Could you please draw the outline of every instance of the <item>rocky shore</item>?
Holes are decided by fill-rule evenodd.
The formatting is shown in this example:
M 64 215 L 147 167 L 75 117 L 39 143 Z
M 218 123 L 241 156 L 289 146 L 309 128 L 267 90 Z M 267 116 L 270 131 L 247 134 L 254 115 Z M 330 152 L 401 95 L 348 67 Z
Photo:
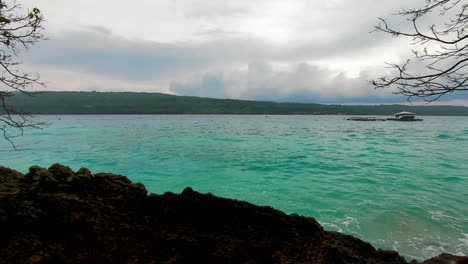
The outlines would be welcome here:
M 93 174 L 85 167 L 75 172 L 66 167 L 55 163 L 48 169 L 32 166 L 26 175 L 0 166 L 0 263 L 293 263 L 408 263 L 397 252 L 375 249 L 369 244 L 351 236 L 335 232 L 324 231 L 318 222 L 312 218 L 287 214 L 269 207 L 260 207 L 246 202 L 218 197 L 211 194 L 201 194 L 187 187 L 182 193 L 148 194 L 142 183 L 133 184 L 127 177 L 105 173 Z M 443 254 L 438 257 L 422 262 L 426 264 L 444 263 L 468 264 L 468 258 Z

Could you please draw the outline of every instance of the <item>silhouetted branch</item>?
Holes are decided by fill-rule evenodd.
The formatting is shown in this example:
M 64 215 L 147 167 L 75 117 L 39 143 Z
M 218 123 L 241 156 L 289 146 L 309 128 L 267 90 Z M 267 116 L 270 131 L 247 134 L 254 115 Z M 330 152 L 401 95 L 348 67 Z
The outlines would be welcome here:
M 34 94 L 29 89 L 37 85 L 44 86 L 44 83 L 39 81 L 39 76 L 29 74 L 18 69 L 18 67 L 21 63 L 18 59 L 18 55 L 21 50 L 26 50 L 32 45 L 40 40 L 45 39 L 41 32 L 44 19 L 39 10 L 35 8 L 26 11 L 15 1 L 10 1 L 0 0 L 0 87 L 0 133 L 15 149 L 16 147 L 12 140 L 15 137 L 23 134 L 26 129 L 39 128 L 45 124 L 37 122 L 33 122 L 30 115 L 17 110 L 8 105 L 8 100 L 16 93 L 23 93 L 29 95 Z
M 468 4 L 461 0 L 426 0 L 426 5 L 418 9 L 402 10 L 397 14 L 407 19 L 410 24 L 410 30 L 406 31 L 395 29 L 390 26 L 387 20 L 379 17 L 379 24 L 375 27 L 375 31 L 385 32 L 396 37 L 410 37 L 417 49 L 413 50 L 414 58 L 406 60 L 403 64 L 388 64 L 393 71 L 392 75 L 381 77 L 370 82 L 376 88 L 396 88 L 396 94 L 406 95 L 410 101 L 412 97 L 420 97 L 427 101 L 435 101 L 445 94 L 468 90 L 468 42 L 467 26 L 468 22 Z M 430 16 L 435 14 L 446 20 L 442 23 L 429 25 L 424 21 L 431 21 Z M 425 67 L 425 73 L 421 74 L 413 70 L 414 66 Z

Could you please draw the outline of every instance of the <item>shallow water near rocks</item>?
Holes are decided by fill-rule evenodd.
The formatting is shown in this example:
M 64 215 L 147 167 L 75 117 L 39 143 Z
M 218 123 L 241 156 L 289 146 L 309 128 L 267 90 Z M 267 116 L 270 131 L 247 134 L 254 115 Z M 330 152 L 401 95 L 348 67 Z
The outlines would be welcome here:
M 407 258 L 425 259 L 443 253 L 468 254 L 468 117 L 424 117 L 424 122 L 347 122 L 343 116 L 247 116 L 149 115 L 145 116 L 42 116 L 37 119 L 51 124 L 42 130 L 27 131 L 25 136 L 14 139 L 20 150 L 14 151 L 6 141 L 0 141 L 0 164 L 25 173 L 32 164 L 48 167 L 53 163 L 62 163 L 76 170 L 84 166 L 95 172 L 109 172 L 126 175 L 132 180 L 144 183 L 150 192 L 161 193 L 166 191 L 181 192 L 184 187 L 191 186 L 197 191 L 210 192 L 219 196 L 245 200 L 260 205 L 269 205 L 286 212 L 315 217 L 327 230 L 336 230 L 357 236 L 380 248 L 397 250 Z

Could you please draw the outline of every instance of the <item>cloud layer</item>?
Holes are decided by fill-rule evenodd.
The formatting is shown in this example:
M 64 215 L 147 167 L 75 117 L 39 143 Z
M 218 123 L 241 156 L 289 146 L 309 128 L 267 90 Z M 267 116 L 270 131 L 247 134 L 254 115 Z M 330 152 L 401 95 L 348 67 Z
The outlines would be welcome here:
M 41 9 L 48 20 L 47 29 L 49 40 L 39 43 L 26 54 L 22 54 L 26 68 L 41 74 L 43 80 L 49 83 L 48 90 L 148 91 L 222 98 L 333 103 L 364 103 L 399 102 L 405 99 L 393 96 L 389 90 L 374 90 L 367 81 L 385 73 L 384 62 L 399 62 L 409 54 L 406 40 L 395 39 L 384 34 L 370 33 L 380 16 L 388 17 L 396 11 L 394 7 L 417 6 L 421 1 L 385 0 L 378 3 L 368 0 L 357 2 L 351 0 L 311 1 L 300 0 L 292 2 L 259 0 L 254 3 L 250 1 L 180 0 L 142 1 L 130 7 L 127 1 L 116 0 L 111 2 L 85 0 L 72 2 L 57 1 L 41 3 Z M 33 0 L 25 0 L 24 6 L 34 6 Z

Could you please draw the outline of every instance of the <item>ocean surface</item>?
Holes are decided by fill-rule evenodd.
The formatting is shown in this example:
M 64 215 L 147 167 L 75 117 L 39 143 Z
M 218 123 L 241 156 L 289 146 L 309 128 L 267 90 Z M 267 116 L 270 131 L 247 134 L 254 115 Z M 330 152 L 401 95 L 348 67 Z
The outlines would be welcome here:
M 87 167 L 93 172 L 109 172 L 126 175 L 135 182 L 143 182 L 150 192 L 161 193 L 168 191 L 179 193 L 188 185 L 201 192 L 211 192 L 215 195 L 245 200 L 261 205 L 269 205 L 286 212 L 315 217 L 327 230 L 336 230 L 357 236 L 383 249 L 395 249 L 408 258 L 424 259 L 442 253 L 468 254 L 468 117 L 424 117 L 424 122 L 360 122 L 346 121 L 344 116 L 214 116 L 192 115 L 149 115 L 145 116 L 41 116 L 35 118 L 50 124 L 42 130 L 32 130 L 14 140 L 20 150 L 16 151 L 5 141 L 0 139 L 0 164 L 25 173 L 31 165 L 49 166 L 54 163 L 62 163 L 76 170 L 83 166 Z

